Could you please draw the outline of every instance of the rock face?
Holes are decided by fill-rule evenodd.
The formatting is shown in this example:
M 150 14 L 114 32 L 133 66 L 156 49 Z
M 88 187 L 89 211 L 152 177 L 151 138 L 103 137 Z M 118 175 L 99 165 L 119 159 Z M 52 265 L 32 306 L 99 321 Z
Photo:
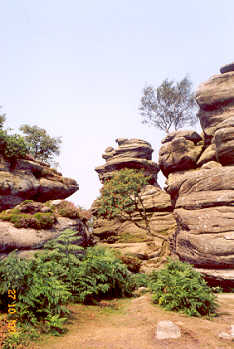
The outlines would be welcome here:
M 153 175 L 152 183 L 142 188 L 141 195 L 150 223 L 151 232 L 153 236 L 148 236 L 145 229 L 137 227 L 133 222 L 127 220 L 121 221 L 117 219 L 111 220 L 96 218 L 94 222 L 94 234 L 99 242 L 107 244 L 111 247 L 121 251 L 122 254 L 139 258 L 141 265 L 140 271 L 145 271 L 153 267 L 157 263 L 162 242 L 156 235 L 168 236 L 174 232 L 176 224 L 175 219 L 172 214 L 172 208 L 170 196 L 157 185 L 157 173 L 159 170 L 158 165 L 151 160 L 152 149 L 150 144 L 144 141 L 136 139 L 124 139 L 120 138 L 116 140 L 119 146 L 116 151 L 111 147 L 107 148 L 103 157 L 107 163 L 94 169 L 98 172 L 100 180 L 103 183 L 106 179 L 111 177 L 113 171 L 125 168 L 144 169 L 146 175 Z M 139 214 L 134 213 L 134 220 L 139 224 L 145 226 Z M 92 206 L 92 211 L 95 217 L 96 211 L 95 201 Z
M 119 170 L 123 168 L 138 169 L 144 169 L 146 175 L 150 175 L 153 176 L 152 184 L 155 184 L 157 181 L 157 173 L 159 169 L 156 163 L 151 160 L 152 156 L 153 149 L 149 143 L 142 140 L 136 139 L 131 139 L 119 138 L 115 140 L 119 146 L 116 150 L 112 147 L 108 147 L 102 157 L 107 161 L 103 166 L 96 167 L 95 170 L 98 173 L 100 181 L 103 183 L 105 179 L 110 178 L 113 171 Z
M 228 119 L 234 115 L 234 71 L 212 76 L 208 81 L 200 85 L 196 94 L 197 103 L 199 104 L 200 110 L 198 115 L 200 119 L 201 126 L 204 132 L 206 140 L 210 140 L 213 137 L 218 126 L 224 121 Z
M 2 155 L 0 155 L 0 211 L 6 209 L 11 208 L 23 201 L 29 199 L 44 202 L 48 200 L 59 199 L 64 199 L 71 195 L 79 189 L 77 182 L 73 179 L 62 177 L 62 175 L 55 170 L 43 164 L 28 157 L 28 159 L 20 159 L 15 162 L 13 169 L 11 163 L 4 159 Z
M 191 169 L 196 167 L 196 162 L 201 153 L 203 148 L 203 144 L 202 139 L 200 135 L 193 131 L 176 131 L 165 137 L 162 141 L 163 145 L 160 149 L 159 154 L 159 165 L 162 172 L 167 177 L 169 173 L 185 170 Z
M 203 273 L 208 281 L 214 285 L 220 285 L 226 287 L 234 284 L 234 160 L 234 72 L 229 70 L 221 75 L 216 75 L 210 78 L 207 82 L 200 85 L 196 95 L 200 109 L 198 113 L 203 130 L 202 141 L 193 145 L 193 149 L 199 149 L 193 157 L 189 155 L 189 149 L 184 149 L 181 156 L 188 160 L 183 163 L 178 156 L 179 150 L 170 144 L 175 138 L 181 138 L 180 131 L 167 136 L 167 141 L 162 142 L 160 166 L 167 177 L 166 190 L 171 197 L 173 208 L 173 213 L 177 223 L 177 229 L 171 240 L 171 249 L 181 260 L 191 263 Z M 168 142 L 168 154 L 164 160 L 165 146 Z
M 117 221 L 113 222 L 96 220 L 93 232 L 103 241 L 113 243 L 113 247 L 134 255 L 143 261 L 140 271 L 146 271 L 149 266 L 153 267 L 155 262 L 158 258 L 158 251 L 159 242 L 156 237 L 157 233 L 166 235 L 170 242 L 170 252 L 181 260 L 192 264 L 203 273 L 208 282 L 213 285 L 220 285 L 225 288 L 234 287 L 234 67 L 232 63 L 221 68 L 221 74 L 213 76 L 206 82 L 200 85 L 196 94 L 197 102 L 200 108 L 198 114 L 203 131 L 201 135 L 193 131 L 183 130 L 172 132 L 163 139 L 159 154 L 159 168 L 167 178 L 165 190 L 161 190 L 157 184 L 157 178 L 158 166 L 151 161 L 152 148 L 146 141 L 118 139 L 119 149 L 108 148 L 103 156 L 106 160 L 106 164 L 96 169 L 102 182 L 111 175 L 112 171 L 126 167 L 135 168 L 142 168 L 144 163 L 144 169 L 154 173 L 155 182 L 141 190 L 150 220 L 150 226 L 156 239 L 149 238 L 143 230 L 136 228 L 134 224 L 128 221 L 122 222 Z M 135 220 L 139 219 L 136 213 Z
M 57 215 L 55 222 L 51 228 L 47 229 L 21 228 L 14 227 L 14 224 L 8 221 L 4 221 L 0 220 L 0 257 L 6 256 L 13 250 L 17 249 L 20 256 L 29 257 L 39 250 L 43 249 L 44 244 L 50 240 L 54 239 L 60 235 L 64 230 L 69 229 L 77 232 L 77 239 L 74 243 L 81 246 L 86 246 L 93 243 L 86 225 L 82 220 L 77 218 L 73 219 Z M 41 213 L 47 213 L 52 211 L 48 206 L 38 202 L 31 202 L 29 203 L 23 203 L 15 207 L 23 214 L 32 214 L 40 212 Z

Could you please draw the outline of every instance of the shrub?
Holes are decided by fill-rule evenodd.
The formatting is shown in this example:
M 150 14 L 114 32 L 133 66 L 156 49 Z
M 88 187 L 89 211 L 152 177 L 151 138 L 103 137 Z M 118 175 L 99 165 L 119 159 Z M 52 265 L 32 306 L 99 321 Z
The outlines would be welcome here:
M 135 288 L 135 284 L 134 279 L 124 264 L 116 257 L 111 250 L 100 247 L 91 247 L 86 250 L 86 255 L 79 268 L 74 274 L 74 280 L 77 291 L 76 301 L 87 303 L 92 303 L 101 298 L 106 297 L 117 297 L 130 296 Z
M 63 201 L 56 206 L 56 212 L 60 215 L 64 217 L 73 218 L 71 219 L 79 218 L 78 210 L 75 205 L 71 202 L 63 200 Z
M 99 299 L 105 297 L 119 297 L 131 295 L 131 294 L 135 287 L 135 282 L 133 277 L 126 267 L 115 254 L 114 252 L 107 248 L 99 247 L 90 247 L 85 250 L 81 247 L 71 244 L 78 240 L 77 233 L 67 229 L 63 234 L 53 241 L 48 242 L 45 246 L 51 250 L 45 255 L 40 257 L 45 262 L 47 259 L 57 261 L 63 268 L 54 270 L 54 274 L 68 286 L 68 290 L 72 295 L 71 300 L 73 301 L 85 303 L 94 303 Z
M 55 215 L 52 213 L 41 213 L 39 212 L 32 215 L 33 214 L 28 214 L 20 213 L 17 211 L 13 209 L 13 210 L 2 211 L 0 214 L 0 219 L 2 220 L 9 221 L 14 224 L 15 228 L 25 228 L 44 229 L 49 229 L 52 227 L 56 220 Z
M 203 315 L 214 316 L 217 305 L 214 298 L 216 298 L 211 289 L 203 278 L 190 264 L 168 259 L 168 263 L 164 269 L 152 272 L 150 279 L 150 285 L 153 295 L 153 302 L 157 303 L 166 309 L 182 312 L 191 316 L 199 316 Z
M 100 299 L 106 297 L 118 297 L 131 295 L 135 287 L 135 281 L 131 274 L 123 263 L 108 249 L 97 247 L 88 248 L 86 251 L 75 244 L 79 238 L 76 231 L 66 230 L 56 239 L 49 242 L 44 246 L 47 249 L 41 253 L 36 254 L 34 258 L 28 260 L 19 258 L 15 252 L 10 253 L 7 258 L 0 260 L 0 306 L 6 313 L 8 305 L 8 289 L 15 289 L 17 297 L 16 306 L 16 313 L 8 316 L 16 320 L 20 327 L 30 325 L 42 331 L 57 334 L 63 332 L 63 325 L 69 314 L 66 304 L 71 301 L 75 301 L 87 303 L 94 303 Z M 9 343 L 20 340 L 17 336 L 7 339 Z
M 136 275 L 135 273 L 134 279 L 135 277 L 136 288 L 141 287 L 148 287 L 149 283 L 149 276 L 147 274 L 141 273 L 137 273 Z
M 42 213 L 38 212 L 33 215 L 34 219 L 37 221 L 35 229 L 48 229 L 52 227 L 56 220 L 55 216 L 51 213 Z
M 12 161 L 17 159 L 20 158 L 24 158 L 28 151 L 28 149 L 23 137 L 20 137 L 22 136 L 16 134 L 12 135 L 8 135 L 7 132 L 8 131 L 0 130 L 1 152 L 2 150 L 4 157 Z
M 0 277 L 1 281 L 0 288 L 0 301 L 2 308 L 6 311 L 8 302 L 7 295 L 8 289 L 16 289 L 17 300 L 15 308 L 17 312 L 12 315 L 8 315 L 17 319 L 22 323 L 28 323 L 32 325 L 37 326 L 39 323 L 43 325 L 44 330 L 48 332 L 52 330 L 59 332 L 61 331 L 61 322 L 65 321 L 64 315 L 68 314 L 69 312 L 64 306 L 68 301 L 71 294 L 68 290 L 66 285 L 55 277 L 52 272 L 57 268 L 57 264 L 52 261 L 42 262 L 39 257 L 31 260 L 26 260 L 20 259 L 13 251 L 8 257 L 0 261 Z

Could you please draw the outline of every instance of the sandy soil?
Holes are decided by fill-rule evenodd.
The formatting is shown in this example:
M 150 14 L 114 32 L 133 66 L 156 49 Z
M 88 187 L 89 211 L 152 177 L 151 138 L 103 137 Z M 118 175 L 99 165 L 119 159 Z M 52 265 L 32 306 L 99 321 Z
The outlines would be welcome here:
M 163 349 L 227 349 L 234 348 L 234 343 L 228 340 L 220 339 L 218 336 L 220 332 L 228 332 L 231 324 L 234 324 L 234 294 L 222 294 L 218 296 L 220 306 L 218 310 L 219 316 L 212 320 L 208 320 L 204 318 L 189 317 L 185 315 L 163 310 L 159 306 L 152 304 L 150 295 L 147 294 L 141 297 L 121 300 L 108 301 L 102 302 L 100 306 L 71 305 L 70 308 L 73 312 L 73 318 L 67 326 L 69 330 L 63 337 L 49 337 L 43 338 L 42 342 L 38 345 L 38 349 L 63 349 L 65 348 L 74 349 Z M 180 339 L 162 340 L 155 339 L 155 330 L 159 320 L 171 320 L 180 327 L 182 335 Z

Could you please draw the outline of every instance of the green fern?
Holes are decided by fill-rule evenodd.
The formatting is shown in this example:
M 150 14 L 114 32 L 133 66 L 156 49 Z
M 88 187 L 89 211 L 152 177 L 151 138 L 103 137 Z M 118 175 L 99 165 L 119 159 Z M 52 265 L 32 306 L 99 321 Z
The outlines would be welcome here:
M 214 316 L 217 305 L 215 298 L 216 298 L 211 289 L 206 283 L 206 282 L 202 277 L 190 264 L 168 259 L 168 263 L 165 268 L 157 272 L 155 270 L 150 277 L 150 287 L 153 294 L 153 299 L 154 303 L 157 303 L 166 309 L 185 313 L 191 316 L 201 316 L 203 315 Z
M 46 250 L 38 252 L 31 260 L 24 259 L 20 259 L 15 252 L 10 253 L 7 258 L 0 260 L 0 303 L 2 308 L 7 312 L 8 300 L 8 289 L 15 289 L 17 294 L 16 313 L 9 316 L 17 320 L 17 323 L 21 325 L 28 324 L 45 332 L 49 332 L 53 334 L 59 334 L 63 332 L 63 325 L 69 315 L 69 311 L 66 307 L 67 302 L 75 302 L 94 303 L 104 297 L 118 297 L 131 295 L 135 287 L 135 281 L 128 269 L 113 252 L 107 249 L 92 247 L 85 249 L 77 245 L 80 239 L 77 232 L 66 230 L 56 239 L 48 243 L 44 246 Z

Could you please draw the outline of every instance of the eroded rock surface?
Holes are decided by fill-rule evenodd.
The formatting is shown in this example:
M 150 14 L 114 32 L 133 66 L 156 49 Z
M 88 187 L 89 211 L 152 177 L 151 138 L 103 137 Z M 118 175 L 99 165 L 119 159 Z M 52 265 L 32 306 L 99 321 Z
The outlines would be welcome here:
M 0 155 L 0 211 L 6 209 L 11 208 L 23 201 L 28 199 L 43 202 L 55 199 L 64 199 L 68 197 L 78 190 L 79 187 L 76 181 L 72 179 L 63 177 L 59 172 L 37 161 L 30 159 L 20 159 L 15 162 L 13 169 L 11 164 Z
M 150 222 L 150 226 L 155 238 L 149 238 L 144 229 L 137 228 L 132 222 L 108 221 L 95 223 L 94 232 L 105 243 L 111 242 L 117 249 L 121 249 L 127 253 L 131 253 L 142 260 L 141 271 L 146 271 L 149 266 L 153 268 L 157 261 L 160 242 L 157 238 L 157 234 L 164 234 L 169 239 L 171 252 L 184 261 L 191 263 L 200 270 L 211 284 L 234 287 L 234 122 L 234 72 L 232 63 L 221 68 L 221 74 L 213 76 L 206 82 L 200 85 L 196 94 L 197 101 L 200 108 L 198 114 L 202 129 L 201 135 L 191 130 L 181 130 L 170 133 L 162 141 L 162 145 L 159 152 L 159 168 L 167 178 L 165 191 L 157 186 L 157 176 L 158 168 L 155 163 L 155 182 L 143 189 L 142 193 Z M 103 157 L 107 160 L 105 165 L 96 169 L 102 182 L 110 175 L 112 171 L 127 167 L 136 168 L 143 166 L 141 161 L 151 162 L 151 147 L 147 142 L 136 140 L 121 140 L 119 142 L 119 149 L 108 148 Z M 140 222 L 140 218 L 136 213 L 134 217 Z
M 198 158 L 192 162 L 187 168 L 183 168 L 178 161 L 176 166 L 168 166 L 171 158 L 167 159 L 167 172 L 166 191 L 170 195 L 173 207 L 173 213 L 177 223 L 177 229 L 171 240 L 171 250 L 182 260 L 191 263 L 203 272 L 209 282 L 214 284 L 233 285 L 234 255 L 234 130 L 234 72 L 226 72 L 221 75 L 216 75 L 200 86 L 197 95 L 197 101 L 200 107 L 199 115 L 203 132 L 203 148 Z M 170 157 L 175 159 L 173 150 Z M 174 133 L 172 139 L 177 139 Z M 166 137 L 170 140 L 170 134 Z M 179 152 L 175 150 L 176 155 Z
M 224 121 L 228 119 L 234 115 L 234 71 L 223 74 L 215 75 L 210 78 L 207 82 L 201 84 L 198 89 L 196 96 L 197 102 L 200 108 L 199 115 L 201 126 L 207 138 L 209 137 L 213 137 L 216 130 L 219 124 Z
M 153 179 L 152 183 L 142 188 L 141 195 L 148 217 L 152 236 L 147 235 L 144 222 L 137 211 L 133 215 L 134 222 L 130 221 L 126 218 L 125 221 L 117 219 L 111 220 L 96 218 L 94 221 L 94 234 L 100 243 L 109 244 L 110 247 L 120 250 L 123 255 L 131 255 L 141 260 L 141 271 L 148 269 L 149 264 L 153 265 L 157 263 L 162 242 L 158 235 L 166 237 L 174 232 L 176 224 L 175 219 L 172 213 L 172 206 L 170 196 L 157 185 L 157 173 L 159 170 L 158 165 L 151 160 L 152 149 L 150 143 L 136 139 L 117 139 L 119 147 L 116 151 L 111 147 L 107 148 L 103 157 L 106 161 L 105 165 L 96 168 L 102 183 L 106 178 L 110 178 L 113 171 L 125 168 L 144 169 L 146 175 L 151 175 Z M 96 213 L 96 205 L 94 201 L 92 208 L 94 216 Z M 135 222 L 143 228 L 136 226 Z
M 163 144 L 160 149 L 159 154 L 159 165 L 161 170 L 166 177 L 171 173 L 179 171 L 188 170 L 196 167 L 196 163 L 201 153 L 204 146 L 202 139 L 200 135 L 193 131 L 177 131 L 171 133 L 165 137 L 162 141 Z
M 142 140 L 137 139 L 133 139 L 118 138 L 116 141 L 119 147 L 115 150 L 113 147 L 108 147 L 102 157 L 107 161 L 104 165 L 95 168 L 95 171 L 98 173 L 100 181 L 103 183 L 105 179 L 110 178 L 113 171 L 119 170 L 123 168 L 138 169 L 143 169 L 146 175 L 151 175 L 153 179 L 151 184 L 155 184 L 157 181 L 157 173 L 159 169 L 156 163 L 152 161 L 152 155 L 153 150 L 150 144 Z
M 47 229 L 21 228 L 14 227 L 14 224 L 9 221 L 0 220 L 0 257 L 8 255 L 13 250 L 17 249 L 20 256 L 30 256 L 39 250 L 41 250 L 46 242 L 54 239 L 67 229 L 77 232 L 77 240 L 72 243 L 82 246 L 86 246 L 91 244 L 91 238 L 86 225 L 81 219 L 77 218 L 73 219 L 57 215 L 55 221 L 51 228 Z M 21 214 L 28 214 L 32 215 L 35 213 L 51 213 L 51 209 L 47 206 L 39 202 L 26 202 L 15 207 L 19 212 Z

